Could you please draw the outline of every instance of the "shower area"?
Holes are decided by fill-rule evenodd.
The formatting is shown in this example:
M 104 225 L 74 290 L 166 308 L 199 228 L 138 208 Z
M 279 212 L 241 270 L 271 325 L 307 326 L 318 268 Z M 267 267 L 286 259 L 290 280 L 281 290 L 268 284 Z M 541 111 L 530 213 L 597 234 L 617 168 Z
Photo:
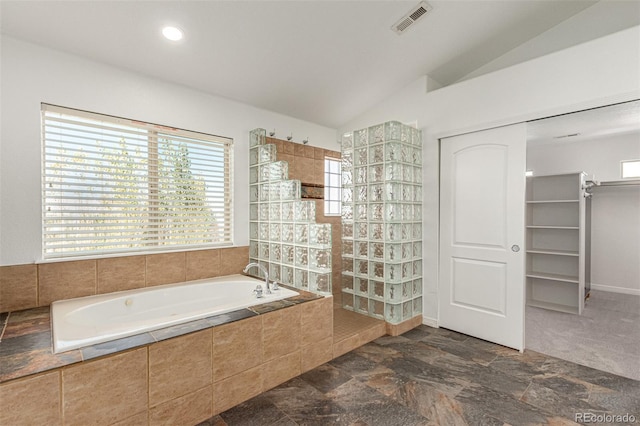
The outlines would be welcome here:
M 393 121 L 343 135 L 341 152 L 329 152 L 342 160 L 342 214 L 332 223 L 318 223 L 328 219 L 322 212 L 322 201 L 303 198 L 303 188 L 311 178 L 309 172 L 310 166 L 294 167 L 293 151 L 320 149 L 267 137 L 265 129 L 256 129 L 250 132 L 250 194 L 249 230 L 250 234 L 249 261 L 261 264 L 269 271 L 270 278 L 289 286 L 323 295 L 334 295 L 334 339 L 347 341 L 367 335 L 373 339 L 385 334 L 398 334 L 422 322 L 422 164 L 421 132 L 412 127 Z M 314 180 L 323 182 L 323 170 Z M 315 160 L 320 161 L 316 150 Z
M 250 132 L 250 178 L 249 195 L 250 199 L 249 226 L 250 236 L 249 261 L 261 264 L 268 270 L 270 279 L 297 288 L 319 294 L 332 295 L 332 228 L 330 223 L 316 223 L 316 201 L 302 199 L 302 182 L 298 179 L 289 179 L 289 163 L 278 159 L 277 144 L 267 143 L 266 129 L 256 129 Z

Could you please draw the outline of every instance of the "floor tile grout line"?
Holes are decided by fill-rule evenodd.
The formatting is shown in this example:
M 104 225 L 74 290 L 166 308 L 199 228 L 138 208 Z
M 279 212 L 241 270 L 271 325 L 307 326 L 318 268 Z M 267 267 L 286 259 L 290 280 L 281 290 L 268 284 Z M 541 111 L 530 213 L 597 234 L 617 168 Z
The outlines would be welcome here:
M 0 342 L 1 342 L 4 336 L 6 328 L 7 328 L 9 321 L 10 315 L 11 317 L 11 312 L 8 312 L 4 322 L 4 324 L 2 324 L 2 329 L 0 333 Z

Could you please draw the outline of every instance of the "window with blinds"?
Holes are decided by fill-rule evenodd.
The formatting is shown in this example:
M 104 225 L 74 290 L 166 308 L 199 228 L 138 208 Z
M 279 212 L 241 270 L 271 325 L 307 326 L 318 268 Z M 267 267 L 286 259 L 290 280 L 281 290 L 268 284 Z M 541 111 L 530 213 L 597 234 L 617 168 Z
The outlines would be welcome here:
M 45 259 L 174 250 L 190 248 L 230 245 L 232 241 L 232 206 L 231 197 L 232 139 L 177 129 L 131 120 L 42 104 L 43 159 L 42 163 L 43 229 L 43 255 Z

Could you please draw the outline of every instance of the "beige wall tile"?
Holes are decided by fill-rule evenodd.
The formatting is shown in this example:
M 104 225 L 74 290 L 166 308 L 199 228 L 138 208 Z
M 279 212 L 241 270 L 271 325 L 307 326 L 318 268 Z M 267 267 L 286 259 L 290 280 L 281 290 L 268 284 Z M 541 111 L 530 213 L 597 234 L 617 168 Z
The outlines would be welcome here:
M 303 147 L 303 156 L 308 158 L 313 159 L 315 155 L 315 149 L 313 146 L 307 145 L 302 145 Z
M 63 392 L 63 417 L 65 425 L 110 424 L 126 419 L 147 410 L 147 397 L 148 393 L 147 382 L 147 347 L 135 350 L 110 357 L 71 366 L 62 370 Z
M 301 336 L 301 331 L 300 327 L 301 319 L 301 305 L 287 308 L 271 312 L 263 315 L 263 363 L 273 359 L 298 350 L 300 348 Z
M 149 415 L 147 409 L 145 411 L 123 420 L 112 424 L 111 426 L 141 426 L 150 424 L 148 419 Z
M 223 412 L 261 393 L 262 391 L 262 376 L 263 366 L 258 366 L 225 379 L 218 382 L 213 385 L 214 403 L 214 415 Z
M 97 294 L 126 290 L 145 287 L 145 256 L 125 256 L 127 257 L 107 258 L 97 260 Z
M 186 252 L 186 281 L 220 276 L 220 249 L 212 249 L 210 250 L 203 250 Z
M 341 158 L 341 152 L 337 151 L 329 150 L 325 150 L 324 152 L 325 156 L 335 158 Z
M 302 176 L 303 174 L 301 168 L 302 164 L 300 160 L 299 160 L 301 157 L 292 156 L 290 161 L 288 170 L 289 174 L 289 179 L 293 179 L 302 180 Z
M 83 260 L 81 261 L 74 261 L 42 264 L 38 265 L 39 287 L 39 297 L 38 306 L 45 306 L 54 301 L 96 294 L 96 281 L 97 264 L 96 260 Z
M 336 342 L 334 340 L 333 349 L 333 357 L 336 358 L 350 351 L 376 339 L 385 335 L 386 331 L 385 323 L 381 321 L 377 324 L 367 328 L 356 334 Z
M 359 338 L 357 335 L 353 335 L 337 342 L 334 342 L 333 347 L 333 358 L 336 358 L 347 353 L 360 346 L 359 344 Z
M 239 373 L 257 366 L 262 362 L 262 316 L 257 316 L 251 318 L 217 327 L 213 328 L 213 381 L 215 382 Z
M 323 164 L 324 163 L 325 153 L 327 150 L 318 147 L 314 147 L 314 159 L 318 160 L 322 160 Z
M 6 312 L 37 307 L 37 285 L 38 281 L 37 274 L 37 267 L 34 263 L 30 265 L 26 265 L 4 266 L 0 267 L 0 312 Z
M 358 343 L 358 347 L 386 335 L 386 323 L 382 322 L 377 325 L 365 330 L 358 334 L 359 339 Z
M 273 360 L 263 365 L 263 392 L 285 382 L 290 379 L 295 377 L 301 374 L 301 362 L 300 351 L 297 351 Z
M 190 426 L 195 425 L 213 416 L 212 409 L 212 388 L 210 385 L 196 391 L 183 396 L 163 403 L 150 409 L 149 416 L 151 425 L 184 426 Z
M 300 180 L 305 183 L 312 183 L 314 175 L 314 160 L 311 158 L 303 157 L 299 157 L 295 160 L 298 167 L 299 172 Z
M 305 147 L 304 145 L 297 143 L 292 143 L 292 144 L 294 148 L 294 155 L 298 157 L 304 157 Z
M 249 246 L 237 247 L 220 249 L 220 257 L 221 261 L 220 270 L 220 275 L 222 276 L 242 273 L 243 268 L 248 264 L 249 254 Z
M 186 280 L 185 265 L 185 252 L 177 252 L 175 253 L 154 254 L 146 256 L 146 286 L 152 286 L 173 283 L 182 282 Z
M 296 144 L 292 142 L 286 141 L 282 141 L 282 143 L 284 150 L 285 153 L 290 155 L 294 155 L 295 153 L 295 148 Z
M 333 357 L 333 337 L 329 337 L 325 339 L 315 343 L 304 346 L 301 349 L 301 373 L 306 372 L 318 366 L 330 361 Z
M 317 300 L 300 305 L 301 309 L 301 345 L 304 346 L 321 341 L 333 335 L 333 297 L 325 297 L 325 298 Z
M 154 344 L 149 347 L 149 405 L 152 407 L 159 404 L 187 394 L 211 384 L 212 380 L 212 332 L 210 328 L 202 331 L 174 338 Z
M 322 200 L 317 199 L 313 200 L 316 206 L 315 211 L 316 209 L 316 223 L 328 223 L 327 216 L 324 215 L 324 201 Z
M 313 178 L 312 183 L 319 185 L 324 185 L 325 172 L 324 161 L 325 160 L 317 160 L 317 159 L 313 161 Z
M 60 405 L 60 371 L 56 371 L 33 377 L 4 383 L 0 387 L 0 425 L 14 426 L 29 425 L 58 425 L 62 424 Z

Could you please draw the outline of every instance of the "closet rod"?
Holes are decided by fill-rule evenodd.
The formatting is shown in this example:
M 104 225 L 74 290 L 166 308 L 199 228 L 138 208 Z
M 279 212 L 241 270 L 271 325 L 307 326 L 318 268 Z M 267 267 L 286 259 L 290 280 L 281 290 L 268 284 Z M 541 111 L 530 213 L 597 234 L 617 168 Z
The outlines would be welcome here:
M 640 179 L 630 179 L 632 180 L 627 180 L 607 181 L 603 181 L 599 182 L 599 184 L 593 186 L 594 188 L 600 186 L 631 186 L 640 185 Z

